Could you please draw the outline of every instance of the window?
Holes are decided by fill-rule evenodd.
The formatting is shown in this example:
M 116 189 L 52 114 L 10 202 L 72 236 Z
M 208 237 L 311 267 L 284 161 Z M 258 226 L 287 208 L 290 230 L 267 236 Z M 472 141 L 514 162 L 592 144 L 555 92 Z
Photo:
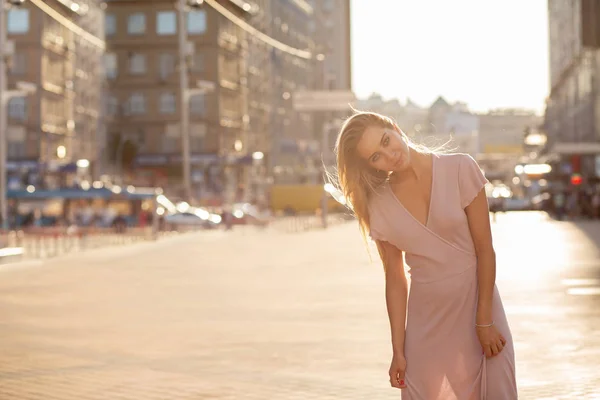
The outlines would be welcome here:
M 161 79 L 167 79 L 170 75 L 174 73 L 175 69 L 175 58 L 173 54 L 167 53 L 161 53 L 159 59 L 159 74 Z
M 116 24 L 116 16 L 113 14 L 106 14 L 105 17 L 105 33 L 108 37 L 109 36 L 116 34 L 117 27 Z
M 190 147 L 192 152 L 202 152 L 204 149 L 204 143 L 206 135 L 207 127 L 206 129 L 206 124 L 202 123 L 196 123 L 190 125 Z
M 26 98 L 22 97 L 15 97 L 9 101 L 8 106 L 8 114 L 10 118 L 18 120 L 25 120 L 27 116 L 26 103 Z
M 11 158 L 16 158 L 25 157 L 26 155 L 26 144 L 25 142 L 17 141 L 8 141 L 8 153 L 6 154 L 9 154 Z
M 191 114 L 195 115 L 204 116 L 206 112 L 205 95 L 195 95 L 197 96 L 192 96 L 190 99 L 190 110 Z
M 25 127 L 19 126 L 9 126 L 7 130 L 8 148 L 8 153 L 12 158 L 25 157 L 26 155 L 26 131 Z
M 192 72 L 199 73 L 203 72 L 204 68 L 204 60 L 203 55 L 199 53 L 195 53 L 193 56 L 191 68 L 190 68 Z
M 118 99 L 114 96 L 107 96 L 106 99 L 105 109 L 108 116 L 116 116 L 118 112 L 118 105 L 119 107 Z
M 128 113 L 132 115 L 137 115 L 146 113 L 146 100 L 145 96 L 141 93 L 133 93 L 129 99 L 128 108 Z
M 165 129 L 165 133 L 162 136 L 162 144 L 161 148 L 162 152 L 171 153 L 176 152 L 179 148 L 180 125 L 176 123 L 168 124 Z
M 187 18 L 187 28 L 189 34 L 201 34 L 205 33 L 207 28 L 206 23 L 206 10 L 200 10 L 198 11 L 192 11 L 188 13 Z
M 177 33 L 177 24 L 176 15 L 174 11 L 170 11 L 157 12 L 157 33 L 160 35 L 171 35 Z
M 130 60 L 129 71 L 132 74 L 142 74 L 146 73 L 146 59 L 145 55 L 137 53 L 135 53 L 130 56 Z
M 166 153 L 172 153 L 177 151 L 178 149 L 178 142 L 176 138 L 169 137 L 164 135 L 162 139 L 161 152 Z
M 12 9 L 8 11 L 8 15 L 7 28 L 9 34 L 21 34 L 29 32 L 29 10 L 25 9 Z
M 145 15 L 142 13 L 136 13 L 129 16 L 128 21 L 128 33 L 134 35 L 140 34 L 144 34 L 146 29 L 146 24 Z
M 111 80 L 116 78 L 118 74 L 117 55 L 114 53 L 105 53 L 104 56 L 104 63 L 105 71 L 107 79 L 111 79 Z
M 22 53 L 15 53 L 12 57 L 10 70 L 11 74 L 16 75 L 22 75 L 26 73 L 27 71 L 27 61 L 26 54 Z
M 163 93 L 160 98 L 160 112 L 164 114 L 170 114 L 175 113 L 176 109 L 176 99 L 175 94 L 171 93 Z

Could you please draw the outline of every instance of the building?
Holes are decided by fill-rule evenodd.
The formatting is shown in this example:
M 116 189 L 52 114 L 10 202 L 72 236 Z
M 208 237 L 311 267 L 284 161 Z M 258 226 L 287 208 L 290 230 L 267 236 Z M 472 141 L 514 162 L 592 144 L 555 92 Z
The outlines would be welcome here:
M 479 115 L 479 145 L 480 151 L 477 158 L 479 162 L 485 169 L 489 179 L 501 179 L 509 182 L 514 175 L 514 167 L 519 163 L 535 158 L 537 154 L 532 157 L 527 153 L 527 149 L 524 144 L 526 134 L 537 131 L 544 119 L 533 111 L 518 109 L 496 109 Z
M 314 37 L 317 55 L 314 90 L 352 91 L 351 12 L 349 0 L 313 0 L 312 3 L 315 10 L 316 22 Z M 317 157 L 312 156 L 308 157 L 310 170 L 308 171 L 312 182 L 320 182 L 323 175 L 321 167 L 323 163 L 329 166 L 333 166 L 335 158 L 333 152 L 342 121 L 349 116 L 350 110 L 344 111 L 314 114 L 312 143 L 309 148 L 316 149 Z
M 380 94 L 374 93 L 365 99 L 359 99 L 356 103 L 355 107 L 361 111 L 369 111 L 381 114 L 391 118 L 396 122 L 400 129 L 410 137 L 417 141 L 421 141 L 420 133 L 425 130 L 428 122 L 428 118 L 429 110 L 414 103 L 411 99 L 407 99 L 405 104 L 402 104 L 400 100 L 396 99 L 384 100 Z
M 310 160 L 317 155 L 318 148 L 314 139 L 313 114 L 294 111 L 293 96 L 296 91 L 309 90 L 315 87 L 317 77 L 316 73 L 317 63 L 314 37 L 317 24 L 314 6 L 305 0 L 269 0 L 265 16 L 269 22 L 267 32 L 274 39 L 300 52 L 283 50 L 273 47 L 268 48 L 270 63 L 270 109 L 268 127 L 269 147 L 267 164 L 274 183 L 298 183 L 306 179 L 307 172 L 305 166 L 310 165 Z
M 100 1 L 90 0 L 38 0 L 26 2 L 8 10 L 7 22 L 8 40 L 14 44 L 14 53 L 9 56 L 8 85 L 11 89 L 20 81 L 33 83 L 37 88 L 36 92 L 25 97 L 14 97 L 7 104 L 8 126 L 8 186 L 14 188 L 24 184 L 43 185 L 50 187 L 70 185 L 79 180 L 90 178 L 89 168 L 97 167 L 98 130 L 101 104 L 100 93 L 101 79 L 100 67 L 104 46 L 102 39 L 103 17 Z M 68 27 L 73 23 L 83 30 L 76 33 Z
M 271 71 L 272 63 L 272 47 L 255 35 L 248 35 L 248 58 L 247 62 L 248 70 L 248 109 L 249 121 L 247 149 L 249 154 L 255 155 L 251 158 L 253 165 L 249 175 L 247 173 L 245 182 L 248 189 L 246 199 L 253 202 L 264 199 L 264 190 L 268 183 L 267 179 L 271 174 L 267 168 L 271 150 L 271 113 L 274 112 L 272 105 L 273 93 L 272 83 L 274 79 Z M 259 31 L 269 35 L 272 29 L 271 18 L 271 0 L 254 0 L 254 12 L 247 18 L 247 22 L 253 27 Z
M 372 93 L 367 99 L 360 99 L 356 102 L 355 106 L 358 110 L 362 111 L 375 112 L 391 118 L 400 125 L 399 121 L 403 119 L 405 109 L 398 99 L 385 100 L 379 93 Z M 404 127 L 400 127 L 404 130 Z
M 482 153 L 486 155 L 508 155 L 519 156 L 523 155 L 524 149 L 524 138 L 527 132 L 533 130 L 537 130 L 544 120 L 533 111 L 516 109 L 499 109 L 497 110 L 492 110 L 485 114 L 479 114 L 479 128 L 480 148 Z
M 600 81 L 593 78 L 600 72 L 599 63 L 600 27 L 597 23 L 600 19 L 600 6 L 594 0 L 576 0 L 570 1 L 548 0 L 550 56 L 550 94 L 547 100 L 544 122 L 544 126 L 548 139 L 548 151 L 560 157 L 561 169 L 572 173 L 574 168 L 588 176 L 600 175 L 595 168 L 595 160 L 600 151 L 600 111 L 597 92 Z
M 441 95 L 429 106 L 427 121 L 425 128 L 420 130 L 418 136 L 420 142 L 433 148 L 441 146 L 449 150 L 471 154 L 474 158 L 480 152 L 479 139 L 479 118 L 469 110 L 467 104 L 462 102 L 448 103 Z
M 245 31 L 216 9 L 207 5 L 185 9 L 186 28 L 182 52 L 185 56 L 185 64 L 179 63 L 179 19 L 177 2 L 170 0 L 116 0 L 107 3 L 106 18 L 107 52 L 105 58 L 105 71 L 108 82 L 107 95 L 107 130 L 109 163 L 113 164 L 112 173 L 117 176 L 125 175 L 129 182 L 138 185 L 163 186 L 172 197 L 187 196 L 184 189 L 181 126 L 182 89 L 189 95 L 189 125 L 192 196 L 197 199 L 208 199 L 226 192 L 233 196 L 238 184 L 243 181 L 244 168 L 237 168 L 237 163 L 247 155 L 249 130 L 247 61 L 248 57 L 248 45 Z M 218 2 L 237 18 L 246 19 L 254 9 L 245 7 L 245 2 L 236 0 Z M 178 66 L 185 65 L 189 88 L 182 88 Z M 212 82 L 213 90 L 199 90 L 195 88 L 198 81 L 208 88 Z
M 352 90 L 351 49 L 351 23 L 350 0 L 321 0 L 312 2 L 315 10 L 317 25 L 315 31 L 316 36 L 315 41 L 319 52 L 325 56 L 322 63 L 324 73 L 321 83 L 323 87 L 329 90 Z

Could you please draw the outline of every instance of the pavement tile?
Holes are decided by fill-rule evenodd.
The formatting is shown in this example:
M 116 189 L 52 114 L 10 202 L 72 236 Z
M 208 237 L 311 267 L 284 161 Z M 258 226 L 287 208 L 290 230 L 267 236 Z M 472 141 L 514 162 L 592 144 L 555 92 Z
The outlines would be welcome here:
M 398 399 L 400 392 L 388 386 L 387 375 L 390 350 L 382 271 L 373 248 L 371 262 L 353 222 L 308 232 L 286 233 L 279 227 L 261 230 L 250 227 L 237 227 L 231 232 L 203 232 L 170 237 L 155 242 L 87 251 L 32 264 L 0 267 L 0 400 L 156 400 L 234 399 L 253 400 Z M 597 366 L 600 353 L 600 294 L 592 294 L 600 285 L 600 223 L 555 222 L 538 213 L 502 213 L 493 227 L 498 263 L 497 280 L 515 339 L 520 399 L 600 399 L 600 371 Z

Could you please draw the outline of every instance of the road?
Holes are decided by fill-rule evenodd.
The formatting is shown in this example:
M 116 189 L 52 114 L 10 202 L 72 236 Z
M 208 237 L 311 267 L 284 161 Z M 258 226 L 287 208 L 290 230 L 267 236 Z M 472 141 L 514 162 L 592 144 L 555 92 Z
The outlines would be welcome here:
M 202 232 L 165 238 L 159 241 L 98 250 L 0 268 L 0 400 L 71 400 L 314 399 L 399 399 L 399 392 L 389 387 L 387 375 L 390 349 L 382 270 L 373 247 L 371 262 L 353 222 L 300 234 L 269 230 L 237 229 L 232 232 Z M 600 222 L 555 222 L 538 213 L 500 214 L 493 228 L 498 261 L 498 283 L 515 341 L 520 399 L 600 399 L 600 306 Z

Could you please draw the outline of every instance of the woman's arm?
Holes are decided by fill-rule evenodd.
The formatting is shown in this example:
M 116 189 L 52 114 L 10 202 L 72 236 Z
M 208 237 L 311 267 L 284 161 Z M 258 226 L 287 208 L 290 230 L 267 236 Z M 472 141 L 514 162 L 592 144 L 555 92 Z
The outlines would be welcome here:
M 407 281 L 404 269 L 403 252 L 393 245 L 387 242 L 376 240 L 377 246 L 385 270 L 386 288 L 386 301 L 391 330 L 391 336 L 393 352 L 404 357 L 404 350 L 405 328 L 407 309 L 407 300 L 408 294 Z
M 476 323 L 481 325 L 490 324 L 492 321 L 492 304 L 496 275 L 496 258 L 493 246 L 488 205 L 485 190 L 482 189 L 475 198 L 465 209 L 471 234 L 474 244 L 477 258 L 478 288 L 479 288 Z
M 476 316 L 477 334 L 484 353 L 488 357 L 492 357 L 501 352 L 506 342 L 505 338 L 501 335 L 494 323 L 492 314 L 493 298 L 496 275 L 496 257 L 492 242 L 489 212 L 485 191 L 483 188 L 476 197 L 465 209 L 472 238 L 474 243 L 477 259 L 478 293 L 478 300 Z

